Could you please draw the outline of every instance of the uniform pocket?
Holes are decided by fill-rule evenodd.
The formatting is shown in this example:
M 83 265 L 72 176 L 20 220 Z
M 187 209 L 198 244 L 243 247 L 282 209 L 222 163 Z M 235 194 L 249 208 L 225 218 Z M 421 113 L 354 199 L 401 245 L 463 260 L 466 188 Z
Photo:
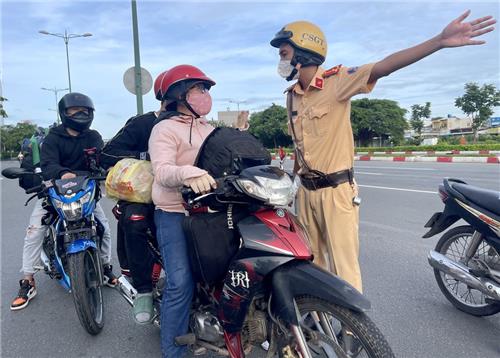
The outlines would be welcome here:
M 328 130 L 329 119 L 328 116 L 331 106 L 330 104 L 325 104 L 323 105 L 313 106 L 310 111 L 309 124 L 311 128 L 311 133 L 315 136 L 322 136 L 326 134 Z

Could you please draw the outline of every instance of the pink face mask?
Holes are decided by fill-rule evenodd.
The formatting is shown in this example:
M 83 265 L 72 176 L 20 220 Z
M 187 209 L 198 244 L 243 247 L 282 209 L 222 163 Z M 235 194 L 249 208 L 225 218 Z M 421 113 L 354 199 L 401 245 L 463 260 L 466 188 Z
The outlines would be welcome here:
M 202 116 L 206 115 L 210 112 L 212 105 L 212 98 L 207 90 L 200 91 L 199 89 L 194 89 L 189 91 L 186 97 L 186 102 L 190 105 L 197 115 Z

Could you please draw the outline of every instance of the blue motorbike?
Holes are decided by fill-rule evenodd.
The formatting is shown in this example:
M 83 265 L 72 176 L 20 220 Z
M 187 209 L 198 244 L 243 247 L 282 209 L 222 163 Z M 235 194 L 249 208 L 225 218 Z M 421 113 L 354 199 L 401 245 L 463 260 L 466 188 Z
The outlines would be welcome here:
M 76 178 L 43 181 L 41 185 L 26 190 L 26 194 L 35 193 L 26 203 L 36 197 L 43 200 L 42 205 L 46 212 L 42 219 L 42 224 L 48 226 L 47 233 L 44 237 L 41 256 L 44 271 L 50 278 L 55 279 L 67 290 L 72 293 L 77 314 L 82 325 L 89 334 L 96 335 L 102 330 L 104 323 L 104 314 L 102 289 L 103 275 L 102 265 L 99 252 L 104 231 L 102 224 L 95 218 L 94 211 L 96 204 L 100 197 L 98 181 L 106 179 L 99 171 L 95 163 L 91 161 L 91 173 L 80 173 Z M 2 175 L 7 178 L 14 179 L 26 175 L 41 175 L 22 168 L 7 168 L 2 171 Z

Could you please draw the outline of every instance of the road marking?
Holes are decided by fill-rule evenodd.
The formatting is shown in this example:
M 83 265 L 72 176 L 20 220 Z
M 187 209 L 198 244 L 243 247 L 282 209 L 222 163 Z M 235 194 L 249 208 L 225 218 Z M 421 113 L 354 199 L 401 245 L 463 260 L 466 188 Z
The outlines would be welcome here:
M 438 169 L 432 168 L 425 168 L 399 167 L 387 167 L 369 166 L 357 166 L 355 167 L 364 168 L 369 168 L 382 169 L 401 170 L 412 170 L 431 171 L 435 171 Z
M 420 193 L 437 194 L 437 192 L 432 191 L 418 190 L 410 189 L 398 188 L 386 187 L 367 185 L 358 185 L 359 187 L 363 187 L 379 189 L 392 190 L 400 191 L 415 192 Z
M 379 175 L 383 175 L 382 173 L 378 173 L 364 172 L 356 171 L 356 174 L 374 175 L 381 176 Z

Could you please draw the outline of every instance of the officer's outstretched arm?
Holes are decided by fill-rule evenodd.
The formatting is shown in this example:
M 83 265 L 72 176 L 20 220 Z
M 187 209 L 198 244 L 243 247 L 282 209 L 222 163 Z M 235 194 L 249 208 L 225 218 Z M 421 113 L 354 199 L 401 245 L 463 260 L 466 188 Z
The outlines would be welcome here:
M 468 45 L 483 45 L 485 41 L 472 39 L 494 30 L 493 24 L 497 21 L 491 16 L 482 17 L 469 22 L 462 22 L 470 13 L 469 9 L 466 12 L 446 26 L 440 34 L 418 45 L 395 53 L 376 63 L 373 68 L 368 82 L 371 83 L 376 81 L 380 78 L 388 75 L 395 71 L 407 66 L 443 48 L 467 46 Z

